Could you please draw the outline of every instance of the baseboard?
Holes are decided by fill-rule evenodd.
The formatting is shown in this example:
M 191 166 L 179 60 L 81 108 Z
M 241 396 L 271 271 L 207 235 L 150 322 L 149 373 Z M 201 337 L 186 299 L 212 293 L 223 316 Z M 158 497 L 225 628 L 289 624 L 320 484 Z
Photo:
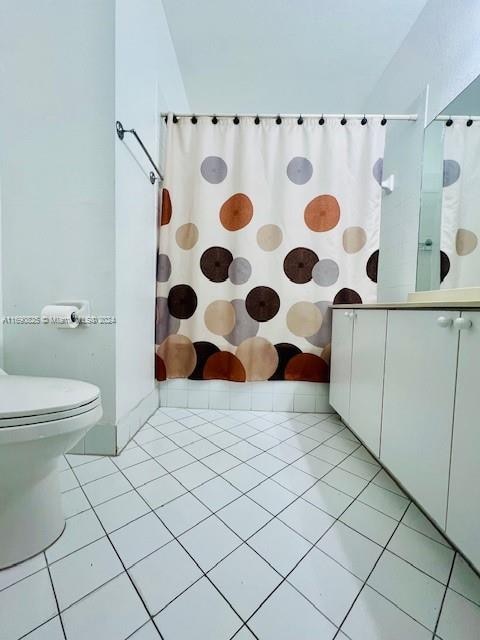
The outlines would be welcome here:
M 208 381 L 200 381 L 185 379 L 170 379 L 159 383 L 160 401 L 160 406 L 165 407 L 193 408 L 198 409 L 205 408 L 216 409 L 312 412 L 328 413 L 332 411 L 328 401 L 329 391 L 329 385 L 325 383 L 319 383 L 284 381 L 276 381 L 241 383 L 214 380 Z
M 158 385 L 154 385 L 153 390 L 144 398 L 125 416 L 117 422 L 116 429 L 116 448 L 115 453 L 119 454 L 122 450 L 151 416 L 159 408 L 159 392 Z

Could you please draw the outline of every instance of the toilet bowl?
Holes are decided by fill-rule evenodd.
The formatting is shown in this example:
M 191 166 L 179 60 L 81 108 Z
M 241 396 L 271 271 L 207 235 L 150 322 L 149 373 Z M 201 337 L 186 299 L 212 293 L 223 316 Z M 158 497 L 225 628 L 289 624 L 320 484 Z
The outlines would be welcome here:
M 76 380 L 10 375 L 0 375 L 0 570 L 35 555 L 50 546 L 61 534 L 65 525 L 59 482 L 59 458 L 74 446 L 102 416 L 100 392 L 97 386 Z

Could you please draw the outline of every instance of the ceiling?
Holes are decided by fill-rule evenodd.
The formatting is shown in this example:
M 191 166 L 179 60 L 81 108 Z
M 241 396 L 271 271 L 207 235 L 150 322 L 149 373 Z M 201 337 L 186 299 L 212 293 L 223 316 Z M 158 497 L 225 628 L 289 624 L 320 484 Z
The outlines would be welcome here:
M 165 10 L 191 109 L 197 112 L 300 112 L 304 113 L 361 111 L 365 100 L 426 3 L 426 0 L 236 0 L 163 0 Z

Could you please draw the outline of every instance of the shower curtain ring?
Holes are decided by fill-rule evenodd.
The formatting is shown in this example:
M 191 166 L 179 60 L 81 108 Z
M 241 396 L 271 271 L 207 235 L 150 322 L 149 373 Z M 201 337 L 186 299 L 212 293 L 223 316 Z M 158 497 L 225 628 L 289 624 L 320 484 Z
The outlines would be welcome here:
M 368 121 L 366 117 L 366 114 L 364 114 L 362 119 L 361 122 L 362 125 L 366 125 Z
M 381 121 L 381 125 L 384 126 L 386 125 L 387 121 L 385 114 L 384 114 L 382 119 Z
M 472 126 L 473 122 L 473 119 L 470 117 L 469 117 L 466 123 L 467 128 L 468 127 Z
M 341 121 L 341 125 L 343 126 L 347 123 L 346 114 L 344 114 L 342 119 Z
M 324 125 L 325 121 L 324 115 L 322 114 L 319 120 L 319 123 L 320 125 Z

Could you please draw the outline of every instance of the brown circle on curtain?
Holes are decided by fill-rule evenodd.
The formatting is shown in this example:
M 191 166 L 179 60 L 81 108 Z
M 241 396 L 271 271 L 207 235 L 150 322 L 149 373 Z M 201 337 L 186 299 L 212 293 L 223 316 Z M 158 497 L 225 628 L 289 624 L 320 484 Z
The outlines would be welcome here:
M 186 284 L 179 284 L 171 288 L 168 295 L 168 307 L 171 314 L 173 316 L 180 319 L 186 319 L 191 317 L 195 312 L 197 305 L 197 297 L 195 292 L 191 286 Z
M 344 288 L 339 290 L 335 296 L 332 304 L 338 305 L 343 304 L 361 304 L 362 300 L 360 296 L 356 291 L 349 288 Z
M 477 247 L 478 243 L 478 239 L 475 233 L 467 229 L 459 228 L 456 233 L 456 239 L 455 237 L 456 247 L 456 251 L 459 256 L 464 256 L 469 254 L 473 252 Z
M 324 347 L 320 356 L 328 365 L 330 365 L 331 355 L 331 342 Z
M 325 232 L 331 230 L 338 224 L 340 217 L 340 208 L 337 200 L 333 195 L 325 194 L 316 197 L 307 204 L 304 213 L 304 219 L 308 228 L 316 232 Z
M 252 337 L 242 342 L 238 347 L 236 351 L 236 355 L 241 362 L 246 372 L 246 379 L 249 381 L 262 381 L 267 380 L 273 375 L 277 368 L 279 359 L 277 351 L 273 345 L 265 338 L 257 337 Z
M 162 381 L 166 380 L 166 369 L 165 364 L 162 359 L 158 354 L 155 354 L 155 379 L 158 381 Z
M 253 206 L 249 197 L 241 192 L 233 195 L 225 201 L 220 210 L 220 220 L 223 227 L 230 231 L 237 231 L 249 224 L 253 216 Z
M 205 325 L 209 331 L 217 335 L 223 336 L 231 333 L 235 325 L 236 317 L 235 308 L 231 302 L 226 300 L 215 300 L 208 305 L 204 313 L 204 321 Z
M 198 240 L 199 236 L 199 232 L 197 226 L 193 223 L 185 223 L 178 228 L 176 232 L 175 237 L 177 244 L 181 249 L 185 250 L 189 250 L 193 248 L 196 244 Z
M 343 233 L 342 240 L 344 249 L 346 253 L 351 254 L 359 252 L 363 248 L 366 243 L 367 239 L 367 235 L 365 230 L 361 227 L 357 226 L 353 226 L 345 229 Z
M 367 262 L 366 267 L 366 272 L 369 279 L 377 284 L 378 274 L 379 250 L 375 250 L 370 256 Z
M 301 301 L 291 305 L 287 313 L 286 323 L 289 330 L 295 335 L 301 337 L 311 336 L 321 329 L 322 321 L 322 314 L 320 310 L 315 304 L 308 301 Z
M 292 357 L 301 353 L 300 348 L 292 344 L 288 343 L 279 343 L 274 345 L 278 355 L 278 364 L 276 369 L 272 376 L 268 379 L 273 380 L 285 380 L 284 372 L 285 374 L 285 368 L 289 361 Z
M 169 191 L 165 188 L 163 188 L 162 192 L 161 201 L 159 198 L 160 204 L 160 211 L 159 213 L 160 225 L 165 225 L 169 223 L 171 219 L 172 215 L 172 205 L 170 196 Z
M 164 361 L 166 372 L 166 377 L 171 378 L 187 378 L 193 371 L 196 364 L 196 353 L 192 343 L 186 336 L 177 334 L 168 336 L 157 348 L 157 354 Z
M 246 374 L 243 366 L 239 359 L 232 353 L 225 351 L 220 351 L 215 353 L 208 358 L 203 369 L 203 378 L 206 380 L 217 379 L 238 382 L 246 382 Z
M 203 274 L 212 282 L 224 282 L 228 277 L 228 269 L 233 260 L 233 256 L 231 252 L 223 247 L 213 246 L 204 251 L 200 259 L 200 267 Z
M 329 382 L 329 367 L 325 360 L 315 354 L 307 353 L 302 353 L 290 359 L 285 369 L 285 379 L 295 381 L 322 382 Z
M 195 350 L 197 359 L 195 368 L 189 377 L 190 379 L 199 380 L 203 380 L 203 370 L 206 363 L 209 357 L 215 353 L 219 352 L 220 350 L 217 346 L 210 342 L 206 341 L 199 341 L 192 343 Z
M 297 247 L 299 248 L 292 249 L 286 256 L 283 264 L 284 272 L 291 281 L 298 284 L 303 284 L 309 282 L 312 278 L 312 272 L 313 268 L 319 259 L 316 253 L 311 249 L 304 247 Z
M 283 233 L 280 227 L 274 224 L 266 224 L 258 229 L 257 234 L 257 242 L 260 248 L 266 251 L 273 251 L 279 247 L 283 239 Z
M 450 266 L 451 266 L 449 257 L 448 256 L 445 252 L 441 251 L 440 252 L 440 282 L 444 282 L 443 281 L 448 274 L 450 270 Z
M 280 307 L 280 299 L 277 293 L 269 287 L 263 286 L 259 286 L 252 289 L 247 295 L 245 303 L 248 312 L 251 317 L 259 322 L 265 322 L 270 320 L 277 314 Z

